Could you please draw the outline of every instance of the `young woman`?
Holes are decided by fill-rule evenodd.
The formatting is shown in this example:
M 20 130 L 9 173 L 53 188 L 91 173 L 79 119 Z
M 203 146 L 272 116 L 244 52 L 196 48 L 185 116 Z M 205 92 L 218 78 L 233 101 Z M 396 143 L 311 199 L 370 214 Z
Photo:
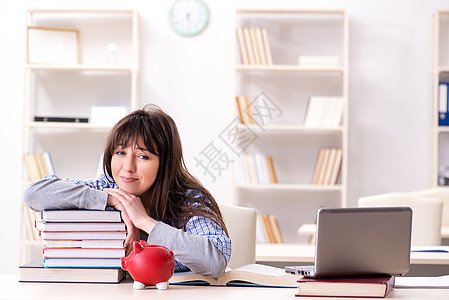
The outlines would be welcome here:
M 176 125 L 172 118 L 155 105 L 146 105 L 143 109 L 132 112 L 117 123 L 109 134 L 105 147 L 103 160 L 104 174 L 95 179 L 75 180 L 58 178 L 54 175 L 48 175 L 41 180 L 32 184 L 25 190 L 23 200 L 31 209 L 38 211 L 46 209 L 95 209 L 104 210 L 108 205 L 122 211 L 122 217 L 127 227 L 128 234 L 125 243 L 128 253 L 134 240 L 144 239 L 149 244 L 163 245 L 175 253 L 175 271 L 189 270 L 204 275 L 218 277 L 224 272 L 231 253 L 231 242 L 227 234 L 227 230 L 217 204 L 212 195 L 187 171 L 183 158 L 181 142 Z

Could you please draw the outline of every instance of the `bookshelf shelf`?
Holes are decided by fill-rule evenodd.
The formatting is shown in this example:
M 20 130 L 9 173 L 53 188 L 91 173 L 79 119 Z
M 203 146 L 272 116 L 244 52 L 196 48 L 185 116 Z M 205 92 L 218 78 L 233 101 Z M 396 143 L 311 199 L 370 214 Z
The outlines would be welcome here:
M 301 191 L 342 191 L 342 184 L 330 185 L 324 185 L 302 184 L 239 184 L 234 186 L 236 189 L 261 190 L 287 190 L 296 191 L 294 190 Z
M 90 130 L 109 130 L 113 127 L 111 126 L 95 125 L 87 123 L 81 123 L 61 122 L 28 122 L 23 125 L 27 128 L 44 128 L 65 129 Z
M 291 133 L 320 133 L 318 132 L 325 133 L 340 133 L 345 129 L 341 126 L 334 128 L 319 128 L 321 127 L 312 128 L 306 127 L 302 125 L 267 125 L 261 126 L 263 125 L 247 124 L 239 124 L 238 127 L 240 129 L 248 128 L 255 132 L 260 133 L 284 132 Z
M 27 35 L 26 48 L 27 58 L 24 65 L 25 84 L 22 153 L 24 157 L 22 168 L 23 172 L 21 185 L 22 189 L 46 174 L 45 165 L 42 161 L 43 153 L 50 153 L 56 176 L 72 178 L 87 178 L 96 176 L 103 149 L 104 142 L 112 125 L 103 125 L 102 120 L 95 122 L 92 117 L 92 107 L 119 107 L 123 111 L 137 110 L 139 59 L 139 20 L 137 12 L 133 10 L 93 10 L 29 9 L 27 13 L 25 28 Z M 41 243 L 30 226 L 38 215 L 20 203 L 21 219 L 19 258 L 21 264 L 42 255 Z M 76 40 L 60 36 L 46 41 L 45 45 L 39 44 L 40 39 L 33 39 L 31 29 L 38 28 L 68 29 L 79 34 Z M 63 122 L 35 122 L 35 116 L 46 117 L 87 118 L 89 123 Z M 57 60 L 46 56 L 47 48 Z M 30 155 L 35 162 L 34 166 L 38 169 L 30 167 Z M 71 51 L 60 51 L 70 46 Z
M 98 65 L 76 64 L 77 65 L 71 64 L 57 64 L 53 65 L 41 64 L 27 64 L 26 67 L 27 69 L 35 71 L 38 70 L 45 70 L 68 71 L 93 71 L 116 72 L 133 72 L 133 66 L 128 66 L 122 65 L 124 66 L 114 65 Z
M 449 133 L 449 126 L 437 126 L 439 127 L 435 130 L 439 133 Z
M 344 66 L 310 66 L 288 65 L 272 65 L 268 66 L 260 65 L 239 65 L 236 67 L 236 71 L 244 72 L 245 71 L 253 71 L 276 72 L 331 72 L 344 73 Z
M 241 123 L 235 127 L 250 143 L 240 147 L 235 156 L 234 204 L 255 208 L 260 215 L 275 215 L 282 233 L 285 245 L 293 243 L 307 243 L 307 238 L 297 236 L 297 230 L 303 223 L 314 223 L 317 209 L 321 206 L 346 206 L 348 135 L 347 123 L 348 105 L 348 89 L 349 25 L 347 13 L 342 10 L 260 9 L 242 8 L 235 11 L 235 63 L 233 67 L 234 79 L 234 98 L 231 102 Z M 342 107 L 341 121 L 332 123 L 305 123 L 309 101 L 311 97 L 339 99 L 335 111 Z M 333 155 L 342 155 L 341 165 L 338 164 L 339 159 L 333 156 L 332 161 L 337 161 L 338 179 L 333 184 L 312 184 L 320 149 L 342 149 Z M 277 183 L 267 183 L 266 166 L 260 165 L 261 157 L 271 156 L 277 178 Z M 261 116 L 271 115 L 267 122 L 260 122 Z M 253 119 L 247 117 L 252 114 Z

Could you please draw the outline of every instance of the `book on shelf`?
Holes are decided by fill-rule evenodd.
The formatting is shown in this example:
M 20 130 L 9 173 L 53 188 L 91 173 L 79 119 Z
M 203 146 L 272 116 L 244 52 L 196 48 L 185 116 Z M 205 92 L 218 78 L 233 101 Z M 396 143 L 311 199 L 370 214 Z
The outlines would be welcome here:
M 307 297 L 315 296 L 320 297 L 370 297 L 385 298 L 393 289 L 395 280 L 395 276 L 381 276 L 377 277 L 352 277 L 320 278 L 312 278 L 304 277 L 298 280 L 298 289 L 295 296 L 300 297 L 302 296 Z
M 254 286 L 277 287 L 297 288 L 297 281 L 301 276 L 287 273 L 283 269 L 259 264 L 250 264 L 234 269 L 229 269 L 222 275 L 218 278 L 214 278 L 201 275 L 190 272 L 175 272 L 169 281 L 170 284 L 200 284 L 216 286 Z
M 22 203 L 21 208 L 22 206 L 22 212 L 26 236 L 28 240 L 33 241 L 38 241 L 40 240 L 39 235 L 39 231 L 35 228 L 34 224 L 36 219 L 39 219 L 39 213 L 31 210 L 31 209 L 24 204 Z
M 241 63 L 245 65 L 273 65 L 272 55 L 267 30 L 264 28 L 236 28 L 237 35 L 237 39 L 239 51 L 240 51 Z
M 61 248 L 43 247 L 43 254 L 44 258 L 119 258 L 125 256 L 125 248 L 89 248 L 67 247 Z
M 241 157 L 241 162 L 239 163 L 241 170 L 241 175 L 239 180 L 246 184 L 274 184 L 278 183 L 278 179 L 274 164 L 273 157 L 270 155 L 260 154 L 262 153 L 248 154 L 244 153 Z
M 60 247 L 68 248 L 72 248 L 74 247 L 79 248 L 123 248 L 124 244 L 124 239 L 94 239 L 88 240 L 90 239 L 78 240 L 57 240 L 47 239 L 43 241 L 45 242 L 45 247 L 54 248 L 62 248 Z
M 38 219 L 35 223 L 36 228 L 41 231 L 102 231 L 121 231 L 125 230 L 125 224 L 122 222 L 71 222 L 73 223 L 67 222 L 45 222 Z
M 25 164 L 26 176 L 27 181 L 32 182 L 37 181 L 41 179 L 46 175 L 55 173 L 53 164 L 50 152 L 47 151 L 42 153 L 25 153 L 23 157 Z M 36 212 L 30 209 L 26 206 L 22 204 L 22 213 L 24 221 L 24 225 L 26 234 L 28 240 L 32 240 L 36 241 L 39 240 L 39 236 L 38 232 L 34 226 L 35 220 L 39 219 L 39 212 Z
M 78 283 L 119 283 L 125 278 L 126 272 L 120 268 L 67 268 L 63 267 L 57 268 L 45 268 L 42 261 L 38 262 L 32 262 L 19 266 L 20 282 L 55 282 Z
M 61 267 L 70 268 L 121 268 L 121 258 L 45 258 L 43 263 L 45 268 L 57 268 Z
M 279 225 L 276 216 L 272 214 L 258 214 L 257 218 L 256 231 L 256 238 L 258 243 L 283 243 L 283 239 Z
M 319 150 L 312 179 L 312 184 L 319 185 L 333 185 L 337 183 L 338 177 L 340 172 L 343 152 L 341 147 L 323 147 Z
M 321 97 L 315 96 L 309 98 L 304 120 L 303 125 L 307 128 L 338 128 L 341 123 L 343 112 L 343 97 Z
M 238 108 L 239 118 L 241 123 L 244 124 L 255 124 L 252 109 L 251 100 L 249 96 L 236 96 L 237 110 Z
M 88 123 L 88 118 L 82 117 L 60 117 L 40 116 L 35 116 L 34 119 L 35 122 L 55 122 L 74 123 Z
M 49 151 L 38 154 L 39 153 L 28 153 L 24 154 L 24 159 L 27 176 L 27 180 L 33 182 L 42 179 L 45 175 L 50 174 L 55 174 L 54 167 Z
M 46 222 L 121 222 L 121 212 L 118 210 L 109 209 L 103 210 L 77 210 L 43 210 L 41 213 L 42 220 Z
M 441 126 L 449 126 L 449 122 L 448 105 L 449 101 L 448 94 L 448 88 L 449 82 L 441 82 L 439 83 L 438 108 L 438 125 Z

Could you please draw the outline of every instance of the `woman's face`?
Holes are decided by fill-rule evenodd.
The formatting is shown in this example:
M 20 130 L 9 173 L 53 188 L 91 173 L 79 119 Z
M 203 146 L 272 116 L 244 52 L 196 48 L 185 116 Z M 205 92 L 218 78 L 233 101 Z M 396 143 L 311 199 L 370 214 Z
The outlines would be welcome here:
M 154 183 L 155 182 L 159 166 L 159 157 L 146 149 L 141 139 L 138 139 L 137 144 L 129 143 L 129 145 L 119 145 L 114 151 L 111 162 L 112 176 L 116 183 L 120 189 L 136 196 L 140 196 L 149 190 Z

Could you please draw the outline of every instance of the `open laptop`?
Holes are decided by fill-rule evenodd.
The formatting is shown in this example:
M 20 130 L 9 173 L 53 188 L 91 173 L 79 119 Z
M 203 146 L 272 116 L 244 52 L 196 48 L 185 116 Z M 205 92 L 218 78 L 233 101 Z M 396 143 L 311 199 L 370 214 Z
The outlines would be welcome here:
M 361 275 L 378 275 L 385 274 L 399 276 L 408 272 L 410 267 L 410 251 L 411 241 L 412 211 L 410 207 L 362 207 L 360 208 L 320 208 L 317 213 L 317 223 L 314 266 L 286 266 L 285 271 L 290 273 L 299 274 L 309 277 L 354 276 Z

